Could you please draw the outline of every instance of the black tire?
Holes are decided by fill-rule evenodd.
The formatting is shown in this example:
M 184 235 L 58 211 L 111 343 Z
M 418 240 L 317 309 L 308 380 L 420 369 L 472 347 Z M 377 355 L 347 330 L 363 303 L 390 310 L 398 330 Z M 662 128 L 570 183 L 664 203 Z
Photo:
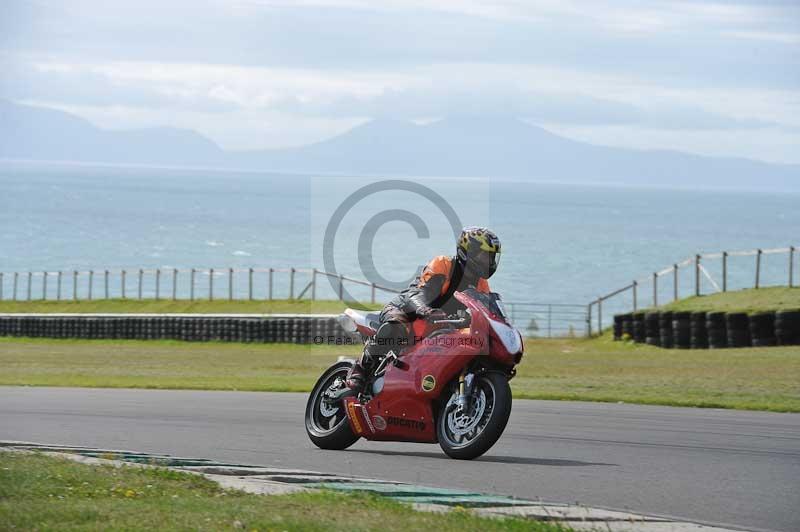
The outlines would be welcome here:
M 361 437 L 353 433 L 342 404 L 338 406 L 334 414 L 326 417 L 320 409 L 321 395 L 333 382 L 338 377 L 345 378 L 351 366 L 351 362 L 342 361 L 335 364 L 326 370 L 316 383 L 308 399 L 305 414 L 305 427 L 310 440 L 319 448 L 331 450 L 343 450 L 354 444 Z M 329 419 L 327 428 L 322 425 Z
M 512 404 L 512 396 L 507 377 L 501 373 L 493 372 L 486 372 L 476 376 L 474 386 L 483 392 L 486 408 L 491 400 L 491 410 L 485 423 L 482 415 L 478 424 L 478 434 L 465 443 L 454 442 L 447 424 L 450 417 L 445 411 L 448 397 L 445 397 L 438 416 L 436 428 L 438 441 L 443 451 L 451 458 L 469 460 L 481 456 L 495 444 L 502 434 L 507 424 L 510 415 Z M 451 387 L 451 394 L 455 392 L 455 387 Z M 494 395 L 491 399 L 488 394 Z

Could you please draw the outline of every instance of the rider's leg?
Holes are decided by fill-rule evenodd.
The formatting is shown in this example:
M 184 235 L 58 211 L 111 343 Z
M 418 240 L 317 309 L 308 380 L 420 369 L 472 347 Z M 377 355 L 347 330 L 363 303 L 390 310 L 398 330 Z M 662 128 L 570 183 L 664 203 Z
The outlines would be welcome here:
M 378 361 L 390 351 L 397 353 L 408 345 L 408 330 L 406 317 L 396 312 L 386 312 L 385 308 L 381 315 L 381 322 L 375 335 L 366 342 L 360 361 L 353 365 L 347 376 L 347 384 L 349 388 L 359 389 L 363 386 L 365 379 L 365 373 L 367 369 L 371 370 Z

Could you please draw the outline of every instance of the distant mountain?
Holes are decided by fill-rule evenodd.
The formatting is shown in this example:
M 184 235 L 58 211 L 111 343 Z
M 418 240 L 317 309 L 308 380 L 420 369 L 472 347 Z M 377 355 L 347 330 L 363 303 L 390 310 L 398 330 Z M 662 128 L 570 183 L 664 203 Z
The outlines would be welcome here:
M 771 189 L 800 189 L 800 165 L 779 165 L 739 158 L 707 157 L 666 150 L 636 150 L 606 147 L 573 141 L 512 118 L 496 117 L 454 117 L 423 125 L 397 121 L 374 120 L 329 140 L 297 148 L 226 153 L 208 139 L 192 131 L 168 128 L 121 131 L 102 130 L 79 118 L 64 112 L 9 103 L 0 101 L 0 158 L 89 161 L 93 162 L 209 166 L 272 171 L 386 175 L 503 177 L 542 181 L 745 187 Z
M 119 131 L 100 129 L 83 119 L 71 114 L 57 110 L 14 104 L 0 99 L 0 158 L 139 164 L 204 165 L 225 163 L 226 155 L 216 144 L 196 132 L 173 128 L 153 128 Z

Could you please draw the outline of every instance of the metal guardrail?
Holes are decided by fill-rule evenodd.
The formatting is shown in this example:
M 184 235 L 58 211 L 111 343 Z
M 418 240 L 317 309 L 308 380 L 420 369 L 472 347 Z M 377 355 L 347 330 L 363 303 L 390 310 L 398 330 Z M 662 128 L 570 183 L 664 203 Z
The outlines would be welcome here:
M 604 325 L 603 314 L 604 303 L 627 292 L 631 292 L 631 299 L 627 302 L 617 302 L 613 309 L 618 312 L 633 311 L 639 310 L 642 289 L 650 284 L 652 307 L 658 307 L 665 298 L 659 298 L 660 289 L 658 280 L 663 277 L 670 277 L 670 301 L 675 301 L 681 298 L 681 268 L 691 268 L 691 292 L 685 295 L 700 296 L 709 285 L 716 292 L 727 292 L 731 286 L 732 275 L 730 258 L 735 257 L 754 257 L 751 272 L 753 282 L 740 284 L 741 288 L 759 288 L 766 286 L 764 272 L 764 255 L 787 254 L 785 277 L 787 287 L 795 286 L 795 256 L 798 246 L 790 246 L 785 248 L 760 249 L 740 251 L 726 251 L 694 255 L 643 278 L 634 280 L 630 284 L 599 297 L 588 304 L 589 319 L 588 324 L 588 335 L 602 331 Z M 712 268 L 708 261 L 719 260 L 719 283 L 710 272 Z M 593 331 L 591 327 L 596 318 L 597 331 Z M 782 281 L 777 284 L 773 282 L 770 286 L 785 286 Z
M 589 306 L 578 304 L 515 302 L 503 302 L 511 321 L 525 337 L 538 337 L 543 338 L 589 336 L 590 321 Z
M 328 288 L 329 295 L 343 299 L 345 282 L 369 289 L 369 295 L 363 298 L 375 303 L 377 292 L 398 293 L 395 289 L 341 275 L 336 275 L 316 269 L 300 268 L 252 268 L 242 269 L 228 268 L 154 269 L 135 268 L 131 269 L 116 269 L 25 272 L 0 272 L 0 300 L 15 301 L 50 300 L 89 300 L 119 298 L 142 299 L 151 297 L 155 299 L 221 300 L 271 300 L 284 296 L 288 299 L 317 299 L 319 286 L 318 279 L 326 277 L 334 281 Z M 280 291 L 276 285 L 276 277 L 285 274 L 284 280 L 289 282 Z

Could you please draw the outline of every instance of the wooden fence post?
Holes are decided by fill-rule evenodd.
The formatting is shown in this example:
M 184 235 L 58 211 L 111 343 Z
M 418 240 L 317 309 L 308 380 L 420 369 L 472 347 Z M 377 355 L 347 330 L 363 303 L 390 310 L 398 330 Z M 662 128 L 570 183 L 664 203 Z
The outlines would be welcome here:
M 700 263 L 701 257 L 698 253 L 695 256 L 695 296 L 700 296 Z
M 602 297 L 599 297 L 597 301 L 598 307 L 598 335 L 602 334 Z
M 728 255 L 727 251 L 723 251 L 722 254 L 722 291 L 725 292 L 727 291 L 727 263 Z
M 673 290 L 674 294 L 673 297 L 673 301 L 677 301 L 678 299 L 679 286 L 678 285 L 678 265 L 674 263 L 673 268 Z
M 755 284 L 755 288 L 758 289 L 760 284 L 760 274 L 761 260 L 762 250 L 757 248 L 756 259 L 756 267 Z
M 592 313 L 592 303 L 588 303 L 586 311 L 586 337 L 591 339 L 592 333 L 591 317 Z
M 653 306 L 657 308 L 658 306 L 658 290 L 657 286 L 658 280 L 658 274 L 654 272 L 653 275 Z

